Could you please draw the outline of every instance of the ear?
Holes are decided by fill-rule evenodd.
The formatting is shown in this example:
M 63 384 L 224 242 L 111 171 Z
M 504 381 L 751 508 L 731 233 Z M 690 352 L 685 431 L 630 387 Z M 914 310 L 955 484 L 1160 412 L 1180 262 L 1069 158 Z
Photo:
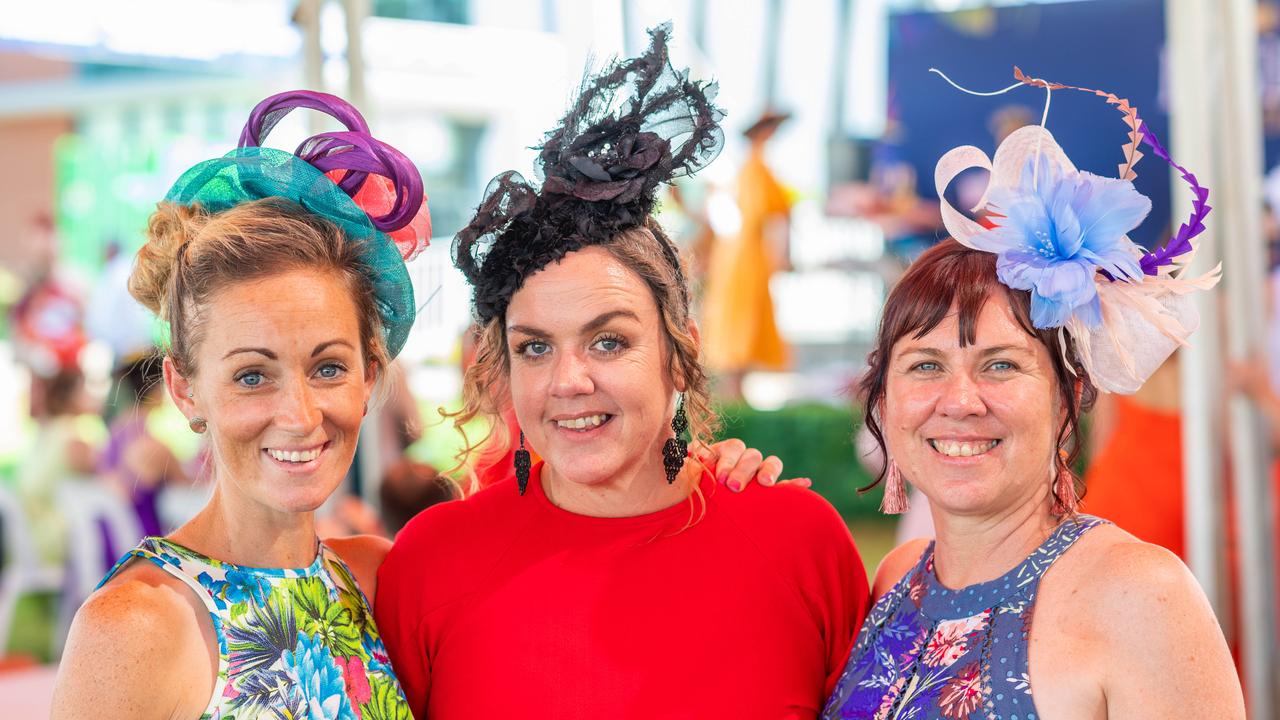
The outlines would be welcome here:
M 180 374 L 170 355 L 165 355 L 162 366 L 164 383 L 171 398 L 180 411 L 189 419 L 198 415 L 197 403 L 192 397 L 194 388 L 192 382 Z
M 366 365 L 365 373 L 363 398 L 366 408 L 372 397 L 375 385 L 382 372 L 383 368 L 377 360 L 371 358 Z

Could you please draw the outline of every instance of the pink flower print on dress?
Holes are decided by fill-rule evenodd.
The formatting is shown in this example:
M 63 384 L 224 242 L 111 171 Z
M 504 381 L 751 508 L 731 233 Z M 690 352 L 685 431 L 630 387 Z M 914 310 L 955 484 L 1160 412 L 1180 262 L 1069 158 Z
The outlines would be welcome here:
M 921 606 L 926 590 L 926 585 L 924 573 L 915 573 L 911 578 L 908 588 L 908 596 L 918 610 Z M 932 572 L 931 565 L 926 570 L 926 572 Z
M 337 660 L 343 672 L 346 689 L 358 716 L 360 715 L 360 706 L 368 702 L 372 695 L 364 664 L 359 656 L 351 656 L 345 660 L 338 658 Z
M 874 720 L 887 720 L 888 717 L 897 699 L 904 689 L 906 682 L 906 676 L 899 676 L 884 695 L 881 703 L 874 716 Z
M 980 663 L 973 662 L 960 670 L 943 688 L 938 699 L 943 717 L 961 720 L 969 717 L 982 703 Z
M 985 628 L 988 614 L 984 613 L 973 617 L 941 622 L 926 646 L 923 660 L 926 665 L 933 667 L 949 667 L 965 655 L 969 648 L 968 638 L 974 632 Z

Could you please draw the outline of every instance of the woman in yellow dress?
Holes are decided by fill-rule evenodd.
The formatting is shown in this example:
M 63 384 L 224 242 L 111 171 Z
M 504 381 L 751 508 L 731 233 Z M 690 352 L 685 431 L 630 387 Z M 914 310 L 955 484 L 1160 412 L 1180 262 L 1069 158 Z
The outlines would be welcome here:
M 766 166 L 765 145 L 789 114 L 767 113 L 743 132 L 751 143 L 749 155 L 738 178 L 737 197 L 742 224 L 736 236 L 718 237 L 713 249 L 702 313 L 704 329 L 703 345 L 708 366 L 720 375 L 720 395 L 732 399 L 740 398 L 744 373 L 753 369 L 781 370 L 788 364 L 788 349 L 777 329 L 768 280 L 775 270 L 786 268 L 790 200 L 785 190 Z

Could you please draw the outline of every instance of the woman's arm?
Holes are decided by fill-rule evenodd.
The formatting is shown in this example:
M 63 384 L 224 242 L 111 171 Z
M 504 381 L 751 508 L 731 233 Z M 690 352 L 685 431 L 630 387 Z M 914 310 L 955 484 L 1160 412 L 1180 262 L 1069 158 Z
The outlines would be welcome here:
M 92 717 L 100 720 L 199 717 L 211 697 L 218 665 L 216 646 L 206 641 L 205 633 L 212 637 L 212 625 L 204 609 L 195 607 L 198 601 L 182 596 L 191 592 L 184 587 L 175 587 L 158 568 L 138 566 L 92 595 L 75 615 L 54 686 L 51 720 L 78 720 Z
M 1224 636 L 1208 601 L 1186 566 L 1174 554 L 1151 544 L 1132 542 L 1119 544 L 1109 550 L 1099 576 L 1102 585 L 1095 607 L 1088 613 L 1101 624 L 1107 652 L 1102 678 L 1108 717 L 1139 720 L 1181 717 L 1211 717 L 1226 720 L 1245 720 L 1243 694 Z

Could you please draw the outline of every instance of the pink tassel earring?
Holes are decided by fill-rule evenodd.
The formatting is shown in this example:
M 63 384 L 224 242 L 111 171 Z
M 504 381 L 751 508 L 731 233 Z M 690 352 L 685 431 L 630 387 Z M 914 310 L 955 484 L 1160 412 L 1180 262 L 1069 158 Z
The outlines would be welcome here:
M 900 514 L 908 510 L 909 506 L 904 483 L 901 472 L 896 462 L 890 458 L 886 473 L 884 495 L 880 509 L 883 514 Z
M 1076 491 L 1075 482 L 1075 476 L 1070 469 L 1067 463 L 1067 453 L 1065 449 L 1060 449 L 1058 454 L 1057 471 L 1053 485 L 1054 505 L 1054 514 L 1060 516 L 1072 515 L 1076 512 L 1079 502 L 1079 498 Z

